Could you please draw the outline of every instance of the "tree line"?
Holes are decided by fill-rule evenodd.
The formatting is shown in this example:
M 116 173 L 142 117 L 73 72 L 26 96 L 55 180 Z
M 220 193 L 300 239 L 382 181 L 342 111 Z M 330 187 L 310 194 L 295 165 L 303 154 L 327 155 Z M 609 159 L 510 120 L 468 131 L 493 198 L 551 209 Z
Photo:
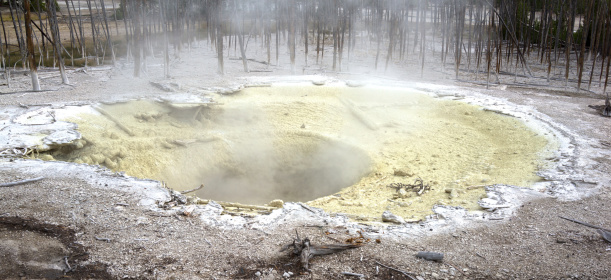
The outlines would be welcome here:
M 489 82 L 495 75 L 510 74 L 519 77 L 563 81 L 566 85 L 575 84 L 577 89 L 588 89 L 596 82 L 606 90 L 610 63 L 611 25 L 610 0 L 279 0 L 3 0 L 1 47 L 3 69 L 8 76 L 9 68 L 19 65 L 33 72 L 33 85 L 36 67 L 50 64 L 59 68 L 65 83 L 64 64 L 74 65 L 79 58 L 96 63 L 114 63 L 118 53 L 134 62 L 134 76 L 139 76 L 147 58 L 157 51 L 163 52 L 165 76 L 170 74 L 170 52 L 177 53 L 195 40 L 208 40 L 217 52 L 217 73 L 224 74 L 224 58 L 231 47 L 238 48 L 245 72 L 249 71 L 247 49 L 258 48 L 265 53 L 267 65 L 278 64 L 283 48 L 287 48 L 292 72 L 297 73 L 297 66 L 317 64 L 327 55 L 333 71 L 342 71 L 357 49 L 375 49 L 374 69 L 387 69 L 392 61 L 416 64 L 423 74 L 425 67 L 440 65 L 454 72 L 457 79 L 463 73 L 474 74 L 477 79 Z M 303 50 L 305 55 L 298 56 L 296 49 Z M 542 68 L 547 74 L 541 77 Z

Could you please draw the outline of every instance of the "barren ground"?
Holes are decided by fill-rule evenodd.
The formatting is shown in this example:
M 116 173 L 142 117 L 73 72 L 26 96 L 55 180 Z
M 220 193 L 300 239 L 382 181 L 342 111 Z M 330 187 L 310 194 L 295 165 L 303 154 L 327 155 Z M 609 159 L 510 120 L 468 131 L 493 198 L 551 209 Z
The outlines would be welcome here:
M 409 279 L 405 275 L 383 266 L 390 266 L 421 279 L 607 279 L 611 273 L 611 245 L 593 230 L 561 219 L 559 214 L 611 229 L 611 163 L 609 149 L 611 134 L 611 119 L 602 117 L 587 106 L 604 104 L 600 93 L 573 93 L 541 86 L 515 87 L 495 86 L 488 90 L 484 87 L 451 79 L 454 73 L 428 68 L 422 78 L 413 63 L 394 63 L 386 73 L 370 68 L 372 53 L 352 53 L 349 67 L 340 72 L 330 72 L 328 59 L 321 65 L 302 68 L 304 74 L 316 74 L 339 81 L 377 79 L 379 83 L 418 82 L 455 86 L 467 95 L 481 94 L 530 107 L 570 133 L 576 151 L 564 175 L 573 183 L 573 196 L 545 192 L 521 205 L 513 215 L 494 219 L 475 219 L 443 226 L 444 220 L 438 215 L 429 218 L 434 223 L 407 224 L 410 234 L 396 234 L 398 226 L 363 226 L 352 223 L 338 223 L 333 217 L 313 218 L 294 204 L 274 221 L 266 226 L 248 222 L 238 227 L 227 225 L 233 218 L 209 218 L 210 206 L 190 216 L 183 215 L 184 207 L 164 211 L 151 201 L 167 201 L 171 198 L 156 182 L 132 179 L 92 166 L 9 158 L 0 158 L 0 184 L 44 175 L 43 181 L 0 189 L 0 278 L 56 278 L 63 277 L 101 279 L 116 278 L 159 279 L 280 279 L 286 271 L 297 279 L 354 279 L 341 272 L 359 273 L 370 279 Z M 305 79 L 291 76 L 286 54 L 278 65 L 269 67 L 255 62 L 250 63 L 251 70 L 272 71 L 243 73 L 241 60 L 226 59 L 226 75 L 216 75 L 216 59 L 210 47 L 203 43 L 173 60 L 171 79 L 163 79 L 160 59 L 149 59 L 146 72 L 139 79 L 131 76 L 132 63 L 120 61 L 116 67 L 70 69 L 70 85 L 61 85 L 57 71 L 44 69 L 40 73 L 43 92 L 28 92 L 30 81 L 26 73 L 12 75 L 11 89 L 5 85 L 0 88 L 0 120 L 9 120 L 16 114 L 41 107 L 160 96 L 169 94 L 151 85 L 149 81 L 165 81 L 193 87 L 227 87 L 245 83 L 252 79 Z M 334 243 L 363 235 L 372 239 L 359 248 L 311 259 L 309 273 L 300 268 L 297 259 L 278 249 L 293 240 L 296 230 L 315 244 Z M 434 251 L 446 254 L 443 262 L 426 261 L 413 256 L 419 251 Z M 264 61 L 264 54 L 252 51 L 250 56 Z M 513 77 L 501 77 L 505 83 L 513 83 Z M 465 80 L 477 79 L 464 75 Z

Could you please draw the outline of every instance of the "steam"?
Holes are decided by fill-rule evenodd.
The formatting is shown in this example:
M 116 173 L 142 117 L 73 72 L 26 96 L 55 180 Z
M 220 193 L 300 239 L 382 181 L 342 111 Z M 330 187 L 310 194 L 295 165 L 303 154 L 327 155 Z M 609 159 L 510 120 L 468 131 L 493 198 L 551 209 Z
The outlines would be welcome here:
M 308 133 L 297 131 L 278 131 L 267 124 L 263 110 L 243 103 L 239 108 L 227 108 L 213 120 L 224 128 L 220 136 L 224 139 L 213 148 L 205 146 L 198 147 L 187 157 L 196 159 L 186 160 L 185 168 L 179 168 L 191 176 L 179 176 L 178 180 L 169 184 L 196 185 L 203 183 L 206 187 L 196 195 L 202 198 L 225 201 L 234 201 L 246 203 L 266 203 L 274 199 L 281 199 L 287 201 L 307 201 L 335 193 L 344 188 L 352 185 L 369 172 L 371 161 L 367 154 L 354 147 L 315 133 Z

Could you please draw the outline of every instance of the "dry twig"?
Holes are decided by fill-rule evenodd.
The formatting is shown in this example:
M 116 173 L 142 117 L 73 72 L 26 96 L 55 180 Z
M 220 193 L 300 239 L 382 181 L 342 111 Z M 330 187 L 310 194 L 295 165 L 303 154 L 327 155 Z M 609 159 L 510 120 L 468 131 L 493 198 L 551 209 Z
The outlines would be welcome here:
M 606 241 L 611 242 L 611 230 L 601 227 L 597 226 L 584 222 L 568 218 L 560 216 L 559 217 L 561 218 L 578 224 L 592 228 L 597 229 L 597 231 Z
M 356 276 L 354 277 L 364 278 L 365 276 L 366 275 L 355 273 L 345 272 L 341 272 L 341 274 L 348 276 Z
M 203 188 L 204 188 L 204 184 L 201 184 L 200 186 L 194 189 L 182 191 L 179 193 L 184 194 L 185 194 L 197 191 Z
M 377 264 L 381 266 L 395 271 L 400 273 L 413 280 L 417 280 L 412 276 L 411 277 L 410 273 L 404 271 L 388 266 L 376 261 L 376 265 Z
M 29 179 L 18 181 L 6 183 L 0 184 L 0 187 L 10 187 L 23 184 L 39 181 L 45 178 L 46 177 L 36 177 L 38 178 Z

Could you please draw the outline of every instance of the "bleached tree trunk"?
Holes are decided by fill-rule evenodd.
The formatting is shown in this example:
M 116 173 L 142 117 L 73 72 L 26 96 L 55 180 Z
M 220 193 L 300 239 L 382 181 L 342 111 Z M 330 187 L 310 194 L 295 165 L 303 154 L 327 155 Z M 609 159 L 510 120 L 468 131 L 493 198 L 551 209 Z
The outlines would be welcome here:
M 32 37 L 31 17 L 30 10 L 30 0 L 23 0 L 24 7 L 25 11 L 25 21 L 26 35 L 27 47 L 28 51 L 27 55 L 29 59 L 29 63 L 30 71 L 32 82 L 33 91 L 39 91 L 41 90 L 38 77 L 35 59 L 34 54 L 34 45 Z
M 66 74 L 64 61 L 61 55 L 61 47 L 60 36 L 57 22 L 55 2 L 54 0 L 47 0 L 47 7 L 48 7 L 47 11 L 49 18 L 49 22 L 51 26 L 51 36 L 52 34 L 54 52 L 57 60 L 58 60 L 60 73 L 62 80 L 62 84 L 70 84 Z

